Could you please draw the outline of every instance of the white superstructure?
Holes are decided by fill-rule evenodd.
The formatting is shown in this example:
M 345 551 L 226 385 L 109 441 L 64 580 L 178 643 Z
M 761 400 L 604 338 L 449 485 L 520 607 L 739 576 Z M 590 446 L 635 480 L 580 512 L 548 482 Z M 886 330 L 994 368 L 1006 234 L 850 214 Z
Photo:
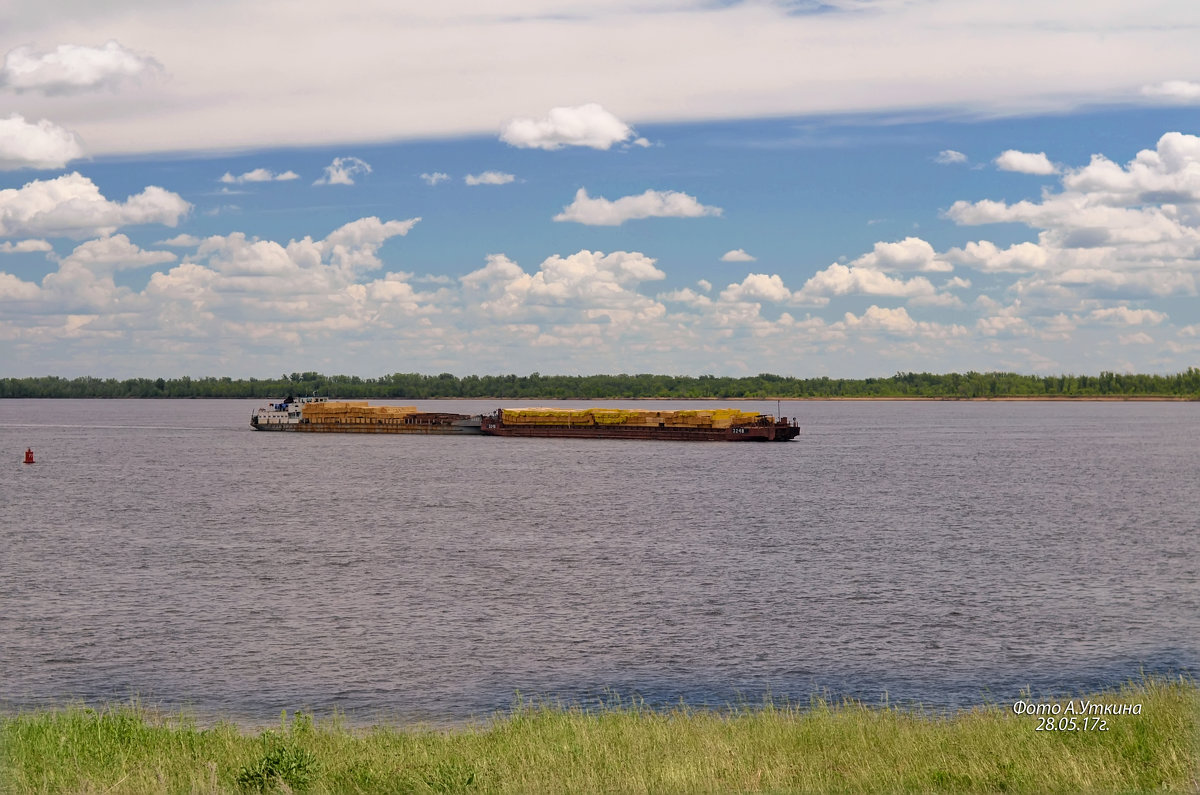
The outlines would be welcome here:
M 289 398 L 277 403 L 271 403 L 264 407 L 256 409 L 252 412 L 251 424 L 260 428 L 267 426 L 278 426 L 298 425 L 301 421 L 303 405 L 311 403 L 327 402 L 328 398 L 312 396 L 312 397 Z

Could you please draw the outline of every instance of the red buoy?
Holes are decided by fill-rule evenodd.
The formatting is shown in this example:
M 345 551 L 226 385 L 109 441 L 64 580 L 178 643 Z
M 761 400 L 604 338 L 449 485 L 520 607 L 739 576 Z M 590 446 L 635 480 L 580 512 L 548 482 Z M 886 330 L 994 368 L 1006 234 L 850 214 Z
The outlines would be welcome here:
M 34 464 L 35 462 L 33 453 L 31 448 L 27 448 L 25 452 L 24 463 L 27 464 Z

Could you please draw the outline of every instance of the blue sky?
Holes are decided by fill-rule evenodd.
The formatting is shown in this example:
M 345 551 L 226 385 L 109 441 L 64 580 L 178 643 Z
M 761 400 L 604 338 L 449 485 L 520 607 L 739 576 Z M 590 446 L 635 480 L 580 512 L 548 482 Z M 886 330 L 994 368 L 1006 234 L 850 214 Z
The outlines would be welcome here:
M 1171 372 L 1198 365 L 1200 240 L 1200 66 L 1192 52 L 1200 10 L 1188 3 L 1159 3 L 1141 18 L 1124 2 L 996 5 L 968 0 L 842 0 L 817 6 L 788 2 L 515 2 L 498 16 L 484 3 L 433 10 L 393 3 L 142 3 L 54 2 L 0 13 L 0 375 L 268 376 L 301 369 L 373 376 L 391 372 L 522 373 L 650 372 L 865 377 L 899 371 Z

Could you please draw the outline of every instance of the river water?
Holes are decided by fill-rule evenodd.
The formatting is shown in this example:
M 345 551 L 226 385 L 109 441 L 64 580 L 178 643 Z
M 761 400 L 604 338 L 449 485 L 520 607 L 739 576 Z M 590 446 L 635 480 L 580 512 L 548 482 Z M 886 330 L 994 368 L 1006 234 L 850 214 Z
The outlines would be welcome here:
M 638 696 L 653 704 L 721 705 L 824 694 L 941 708 L 1092 690 L 1150 673 L 1200 672 L 1200 403 L 802 402 L 782 405 L 804 428 L 799 440 L 782 445 L 256 433 L 247 424 L 256 401 L 7 401 L 0 405 L 0 603 L 0 708 L 129 700 L 247 721 L 270 721 L 282 709 L 343 710 L 353 724 L 379 720 L 454 723 L 508 708 L 517 693 L 588 705 L 605 698 Z M 430 401 L 421 408 L 476 413 L 515 403 Z M 774 413 L 775 402 L 736 404 Z M 19 463 L 29 445 L 39 463 Z

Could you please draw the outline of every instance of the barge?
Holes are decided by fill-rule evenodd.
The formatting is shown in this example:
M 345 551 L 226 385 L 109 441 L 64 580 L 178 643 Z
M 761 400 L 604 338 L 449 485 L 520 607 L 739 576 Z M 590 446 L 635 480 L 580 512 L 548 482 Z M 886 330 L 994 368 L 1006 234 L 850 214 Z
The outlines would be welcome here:
M 271 403 L 252 412 L 250 423 L 254 430 L 274 431 L 415 434 L 480 434 L 480 417 L 463 414 L 418 411 L 415 406 L 369 406 L 366 401 L 331 401 L 324 397 L 306 397 L 294 398 L 289 396 L 282 401 Z
M 610 409 L 594 409 L 577 410 L 546 408 L 521 408 L 517 409 L 500 409 L 481 418 L 480 430 L 484 435 L 508 437 L 549 437 L 699 441 L 790 441 L 800 434 L 795 420 L 733 409 L 666 411 Z

